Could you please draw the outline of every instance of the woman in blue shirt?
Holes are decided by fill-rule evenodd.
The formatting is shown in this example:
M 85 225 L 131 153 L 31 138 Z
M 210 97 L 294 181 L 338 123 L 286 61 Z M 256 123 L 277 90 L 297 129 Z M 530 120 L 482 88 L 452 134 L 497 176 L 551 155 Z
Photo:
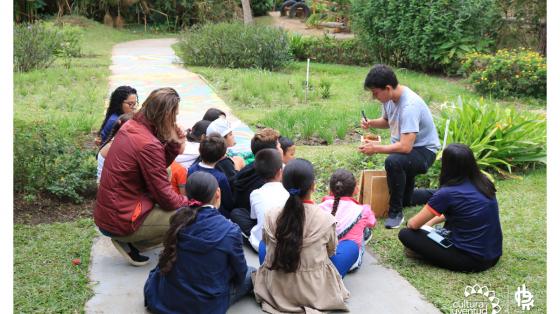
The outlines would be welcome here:
M 109 106 L 108 107 L 102 124 L 98 132 L 98 137 L 95 144 L 100 145 L 104 144 L 107 140 L 115 123 L 120 115 L 134 112 L 135 109 L 138 102 L 137 90 L 129 86 L 120 86 L 112 92 L 110 99 Z
M 225 313 L 230 305 L 234 303 L 252 290 L 251 273 L 257 269 L 247 266 L 242 247 L 243 241 L 239 227 L 220 214 L 217 209 L 220 205 L 221 195 L 217 180 L 211 174 L 200 171 L 189 176 L 186 190 L 190 206 L 179 209 L 171 219 L 170 226 L 164 241 L 164 248 L 160 256 L 158 265 L 150 273 L 144 287 L 145 304 L 152 313 Z
M 416 255 L 437 266 L 456 271 L 473 272 L 483 271 L 495 265 L 502 254 L 502 234 L 495 186 L 479 169 L 472 151 L 468 146 L 461 144 L 451 144 L 444 150 L 442 160 L 442 167 L 439 180 L 440 187 L 430 198 L 422 210 L 408 221 L 407 226 L 399 232 L 399 239 L 407 249 L 412 250 L 411 255 Z M 444 228 L 450 231 L 448 238 L 452 243 L 451 247 L 446 248 L 437 243 L 427 236 L 429 232 L 420 228 L 424 225 L 431 226 L 445 221 Z

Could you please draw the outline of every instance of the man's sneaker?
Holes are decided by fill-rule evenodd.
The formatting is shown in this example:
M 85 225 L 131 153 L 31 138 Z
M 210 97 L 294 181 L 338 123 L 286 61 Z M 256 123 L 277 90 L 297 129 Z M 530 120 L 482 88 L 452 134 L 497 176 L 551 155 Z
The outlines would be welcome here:
M 371 228 L 365 228 L 364 231 L 363 239 L 364 241 L 364 245 L 367 244 L 372 239 L 373 233 Z
M 394 229 L 399 228 L 399 226 L 403 223 L 404 219 L 404 216 L 402 212 L 400 212 L 396 214 L 392 214 L 390 213 L 388 218 L 385 221 L 385 227 L 389 229 Z
M 149 257 L 140 255 L 138 249 L 133 246 L 133 245 L 129 243 L 125 243 L 111 238 L 111 241 L 119 253 L 124 256 L 131 265 L 136 266 L 141 266 L 145 265 L 149 263 Z

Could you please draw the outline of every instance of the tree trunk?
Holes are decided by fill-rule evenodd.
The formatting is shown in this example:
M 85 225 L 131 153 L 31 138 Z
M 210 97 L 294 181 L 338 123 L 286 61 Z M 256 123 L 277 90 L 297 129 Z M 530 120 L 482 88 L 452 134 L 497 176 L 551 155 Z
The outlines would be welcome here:
M 250 0 L 241 0 L 242 8 L 243 10 L 244 24 L 252 24 L 253 22 L 251 9 L 250 4 Z
M 546 56 L 547 40 L 546 21 L 540 24 L 539 39 L 539 43 L 538 50 L 545 58 Z

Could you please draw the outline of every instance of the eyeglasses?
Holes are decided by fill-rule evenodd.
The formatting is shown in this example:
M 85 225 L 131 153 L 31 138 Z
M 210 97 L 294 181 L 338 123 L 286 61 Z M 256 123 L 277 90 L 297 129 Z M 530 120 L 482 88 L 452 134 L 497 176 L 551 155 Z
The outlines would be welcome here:
M 134 102 L 125 102 L 127 101 L 123 102 L 128 105 L 130 107 L 136 107 L 134 106 L 138 105 L 138 101 Z

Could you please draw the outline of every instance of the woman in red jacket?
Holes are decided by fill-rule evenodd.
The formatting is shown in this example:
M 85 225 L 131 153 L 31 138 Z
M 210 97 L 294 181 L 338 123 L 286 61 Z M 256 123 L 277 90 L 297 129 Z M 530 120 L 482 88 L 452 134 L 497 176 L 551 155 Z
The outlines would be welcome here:
M 100 181 L 94 213 L 94 221 L 104 235 L 111 237 L 113 245 L 133 266 L 147 265 L 149 258 L 140 254 L 140 252 L 161 243 L 169 226 L 169 219 L 177 209 L 187 205 L 187 197 L 174 192 L 167 177 L 167 168 L 182 149 L 185 142 L 185 135 L 176 125 L 176 118 L 180 99 L 178 93 L 173 88 L 161 88 L 153 91 L 133 118 L 122 127 L 116 136 L 106 158 Z

